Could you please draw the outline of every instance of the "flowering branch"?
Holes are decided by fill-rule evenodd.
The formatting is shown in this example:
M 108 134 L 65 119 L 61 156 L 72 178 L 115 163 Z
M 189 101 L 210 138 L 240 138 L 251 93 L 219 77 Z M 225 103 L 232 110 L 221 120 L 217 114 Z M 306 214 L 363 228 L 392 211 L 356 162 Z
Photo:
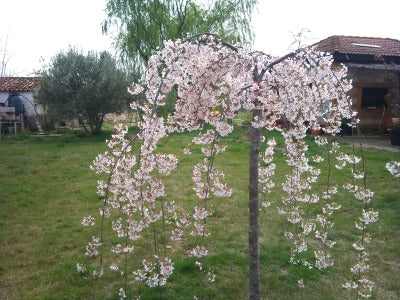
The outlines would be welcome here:
M 353 152 L 353 155 L 342 155 L 337 159 L 341 160 L 341 167 L 344 167 L 347 163 L 352 165 L 351 170 L 354 179 L 353 183 L 345 185 L 346 189 L 353 194 L 355 198 L 363 203 L 362 215 L 356 223 L 355 221 L 355 228 L 360 231 L 359 240 L 352 245 L 358 256 L 358 262 L 351 268 L 351 272 L 353 275 L 353 280 L 348 281 L 343 284 L 343 288 L 347 290 L 356 290 L 356 299 L 363 298 L 370 298 L 374 283 L 373 281 L 367 278 L 366 273 L 370 269 L 369 260 L 369 254 L 366 249 L 367 245 L 371 242 L 371 237 L 367 231 L 367 226 L 372 223 L 378 221 L 378 212 L 370 207 L 374 193 L 366 187 L 366 167 L 365 158 L 358 158 Z M 361 172 L 357 172 L 356 165 L 362 162 Z M 362 180 L 362 184 L 357 186 L 354 182 L 357 180 Z

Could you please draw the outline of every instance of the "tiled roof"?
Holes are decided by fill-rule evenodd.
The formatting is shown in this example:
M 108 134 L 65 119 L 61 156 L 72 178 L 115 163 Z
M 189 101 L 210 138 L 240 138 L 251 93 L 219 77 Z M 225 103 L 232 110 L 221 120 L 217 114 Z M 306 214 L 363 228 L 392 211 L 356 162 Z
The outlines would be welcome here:
M 40 87 L 39 86 L 40 81 L 38 77 L 0 77 L 0 92 L 27 92 L 31 91 L 36 90 Z
M 400 41 L 398 40 L 387 38 L 359 37 L 355 36 L 331 36 L 315 44 L 318 50 L 327 52 L 332 53 L 351 54 L 366 55 L 371 55 L 379 57 L 386 56 L 393 56 L 400 57 Z

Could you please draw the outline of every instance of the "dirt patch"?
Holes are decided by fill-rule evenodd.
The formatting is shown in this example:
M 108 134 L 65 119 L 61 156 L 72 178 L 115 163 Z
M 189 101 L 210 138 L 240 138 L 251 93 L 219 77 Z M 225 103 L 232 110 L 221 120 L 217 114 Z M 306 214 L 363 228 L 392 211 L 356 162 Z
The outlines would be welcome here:
M 0 280 L 0 286 L 2 286 L 5 288 L 0 289 L 0 299 L 13 299 L 16 294 L 16 286 L 13 280 L 8 280 L 4 282 L 1 282 Z M 4 277 L 3 279 L 5 280 Z
M 382 150 L 393 152 L 400 152 L 400 146 L 396 145 L 391 145 L 391 142 L 389 136 L 383 135 L 373 135 L 369 136 L 361 136 L 361 138 L 348 136 L 338 137 L 339 142 L 344 142 L 349 144 L 353 143 L 353 138 L 356 146 L 361 144 L 364 147 L 372 148 Z

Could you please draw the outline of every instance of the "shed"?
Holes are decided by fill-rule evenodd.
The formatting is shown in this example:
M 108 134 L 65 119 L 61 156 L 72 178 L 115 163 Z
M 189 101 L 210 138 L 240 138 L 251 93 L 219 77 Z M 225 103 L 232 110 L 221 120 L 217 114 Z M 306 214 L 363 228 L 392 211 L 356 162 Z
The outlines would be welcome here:
M 353 110 L 358 112 L 358 117 L 360 120 L 360 127 L 363 131 L 376 132 L 381 132 L 391 128 L 392 118 L 398 118 L 400 113 L 400 41 L 395 39 L 351 36 L 331 36 L 315 44 L 316 48 L 321 51 L 327 52 L 332 54 L 335 63 L 342 63 L 348 67 L 348 78 L 352 80 L 353 87 L 350 93 L 353 105 Z
M 40 79 L 37 77 L 0 77 L 0 107 L 15 107 L 16 116 L 22 116 L 24 127 L 34 128 L 37 127 L 37 116 L 43 114 L 43 110 L 39 102 L 37 96 L 40 84 Z M 12 104 L 17 103 L 19 104 Z

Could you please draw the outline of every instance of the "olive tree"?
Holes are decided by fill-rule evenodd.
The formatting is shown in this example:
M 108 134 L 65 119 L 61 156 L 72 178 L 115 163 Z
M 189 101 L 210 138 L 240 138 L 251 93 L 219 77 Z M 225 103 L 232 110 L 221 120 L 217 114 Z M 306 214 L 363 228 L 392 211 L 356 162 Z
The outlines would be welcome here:
M 103 123 L 104 117 L 107 113 L 118 112 L 122 110 L 126 105 L 127 101 L 127 92 L 128 80 L 126 74 L 118 68 L 116 62 L 109 53 L 103 52 L 99 54 L 94 52 L 89 52 L 85 55 L 73 49 L 69 49 L 66 53 L 61 52 L 53 58 L 50 67 L 40 72 L 41 80 L 39 95 L 41 101 L 46 108 L 47 112 L 53 112 L 56 116 L 56 120 L 78 119 L 84 129 L 94 134 L 99 133 Z

